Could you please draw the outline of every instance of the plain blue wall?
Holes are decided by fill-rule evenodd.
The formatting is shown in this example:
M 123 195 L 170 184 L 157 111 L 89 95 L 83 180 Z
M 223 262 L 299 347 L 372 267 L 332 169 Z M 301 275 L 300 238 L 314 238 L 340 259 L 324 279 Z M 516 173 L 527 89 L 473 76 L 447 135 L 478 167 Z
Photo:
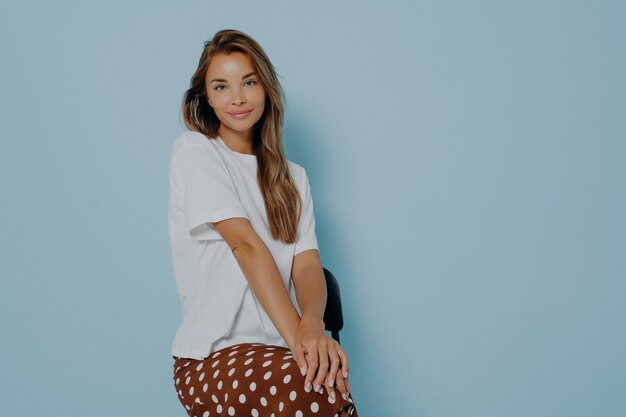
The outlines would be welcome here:
M 182 130 L 178 107 L 206 39 L 221 28 L 238 28 L 259 40 L 277 68 L 288 99 L 284 142 L 289 159 L 304 166 L 310 176 L 322 259 L 341 281 L 347 326 L 341 337 L 350 358 L 352 391 L 361 416 L 480 417 L 626 416 L 626 305 L 626 171 L 623 164 L 626 156 L 626 8 L 623 2 L 521 1 L 408 1 L 391 3 L 355 1 L 277 2 L 118 2 L 3 2 L 0 8 L 1 99 L 1 331 L 0 414 L 62 416 L 185 416 L 172 385 L 170 345 L 181 316 L 172 272 L 167 231 L 167 171 L 171 143 Z

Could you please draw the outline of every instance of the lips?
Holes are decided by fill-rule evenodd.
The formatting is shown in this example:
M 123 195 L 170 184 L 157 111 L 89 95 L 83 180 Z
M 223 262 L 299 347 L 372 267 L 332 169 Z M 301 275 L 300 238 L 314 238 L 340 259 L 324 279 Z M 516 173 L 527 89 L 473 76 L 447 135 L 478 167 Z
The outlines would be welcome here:
M 246 110 L 248 111 L 234 112 L 229 112 L 229 114 L 234 116 L 239 115 L 241 115 L 251 112 L 251 110 Z

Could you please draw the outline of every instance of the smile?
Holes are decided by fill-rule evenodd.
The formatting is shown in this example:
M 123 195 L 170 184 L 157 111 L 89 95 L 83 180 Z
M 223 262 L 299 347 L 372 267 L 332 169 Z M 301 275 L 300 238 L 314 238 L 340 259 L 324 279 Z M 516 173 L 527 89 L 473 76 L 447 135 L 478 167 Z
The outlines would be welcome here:
M 242 119 L 246 118 L 250 114 L 252 110 L 249 110 L 249 111 L 242 113 L 229 113 L 230 116 L 236 119 Z

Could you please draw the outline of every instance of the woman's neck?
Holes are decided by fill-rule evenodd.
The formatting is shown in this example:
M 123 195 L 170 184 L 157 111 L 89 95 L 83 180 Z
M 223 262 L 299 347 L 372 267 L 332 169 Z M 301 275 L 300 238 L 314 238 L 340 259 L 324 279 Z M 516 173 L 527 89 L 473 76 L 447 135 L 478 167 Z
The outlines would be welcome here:
M 218 134 L 222 139 L 227 146 L 232 150 L 239 153 L 248 154 L 254 155 L 252 144 L 253 144 L 252 129 L 248 131 L 242 132 L 236 131 L 229 129 L 223 128 L 222 124 L 218 129 Z

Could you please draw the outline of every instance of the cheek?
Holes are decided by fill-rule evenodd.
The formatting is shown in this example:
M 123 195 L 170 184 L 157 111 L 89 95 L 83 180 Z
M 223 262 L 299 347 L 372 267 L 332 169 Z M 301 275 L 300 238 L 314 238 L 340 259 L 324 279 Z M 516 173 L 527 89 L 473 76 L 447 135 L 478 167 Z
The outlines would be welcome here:
M 219 111 L 222 109 L 227 101 L 224 95 L 216 94 L 209 94 L 209 98 L 214 108 L 214 110 Z
M 250 97 L 257 103 L 265 101 L 266 95 L 264 90 L 261 86 L 257 86 L 257 87 L 251 90 L 250 91 Z
M 262 91 L 255 96 L 255 101 L 258 106 L 262 106 L 263 108 L 266 98 L 266 97 L 265 93 Z

